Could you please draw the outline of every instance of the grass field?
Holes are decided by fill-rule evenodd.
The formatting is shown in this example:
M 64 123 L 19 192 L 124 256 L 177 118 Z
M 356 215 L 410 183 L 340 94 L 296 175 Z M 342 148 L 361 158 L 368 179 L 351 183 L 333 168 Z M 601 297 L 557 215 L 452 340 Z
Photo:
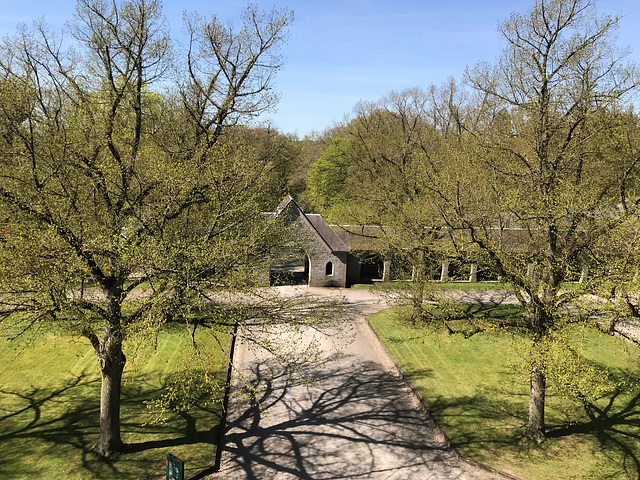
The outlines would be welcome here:
M 405 311 L 396 307 L 371 316 L 371 324 L 412 383 L 422 395 L 434 416 L 462 454 L 527 480 L 543 480 L 598 479 L 625 480 L 640 478 L 640 349 L 616 338 L 604 335 L 587 327 L 571 327 L 574 343 L 591 361 L 607 368 L 610 376 L 618 380 L 626 379 L 626 388 L 600 399 L 588 414 L 579 401 L 560 395 L 551 385 L 548 390 L 546 418 L 550 439 L 540 448 L 519 442 L 527 419 L 528 399 L 528 379 L 511 369 L 513 335 L 503 329 L 475 335 L 467 339 L 459 335 L 448 335 L 430 328 L 408 324 Z
M 100 377 L 96 357 L 88 341 L 49 331 L 10 342 L 1 338 L 0 360 L 0 479 L 50 479 L 165 479 L 165 455 L 169 452 L 184 460 L 186 479 L 213 463 L 219 419 L 219 403 L 198 405 L 183 413 L 171 413 L 164 424 L 147 424 L 153 413 L 147 409 L 145 402 L 159 398 L 163 391 L 163 384 L 184 366 L 188 349 L 188 336 L 183 328 L 173 327 L 160 334 L 156 352 L 149 346 L 135 353 L 129 348 L 127 352 L 128 361 L 124 376 L 122 398 L 122 438 L 129 451 L 110 460 L 101 460 L 90 449 L 97 438 L 99 427 Z M 224 379 L 226 356 L 222 351 L 216 354 L 221 378 Z M 220 348 L 211 344 L 212 351 Z
M 429 284 L 436 290 L 506 290 L 510 288 L 508 284 L 497 282 L 463 282 L 465 281 L 445 282 L 434 281 Z M 374 288 L 377 286 L 383 286 L 387 289 L 392 289 L 396 288 L 400 289 L 405 288 L 407 282 L 401 281 L 395 281 L 386 283 L 377 282 L 374 284 L 357 284 L 352 286 L 352 288 L 359 289 L 369 289 Z

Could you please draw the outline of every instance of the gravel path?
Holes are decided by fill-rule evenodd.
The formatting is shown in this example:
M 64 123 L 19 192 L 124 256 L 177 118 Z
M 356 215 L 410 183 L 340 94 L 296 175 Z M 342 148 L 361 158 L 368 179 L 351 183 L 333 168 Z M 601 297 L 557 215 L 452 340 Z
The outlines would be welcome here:
M 211 480 L 270 479 L 380 479 L 461 480 L 506 478 L 464 462 L 446 443 L 433 422 L 414 396 L 364 317 L 386 307 L 377 298 L 365 290 L 335 289 L 309 289 L 305 287 L 282 287 L 282 295 L 311 295 L 344 297 L 346 309 L 352 320 L 354 339 L 339 354 L 335 348 L 336 338 L 308 331 L 322 346 L 327 359 L 302 373 L 317 380 L 310 384 L 297 384 L 299 377 L 284 369 L 264 351 L 254 351 L 246 345 L 237 344 L 234 359 L 238 371 L 234 374 L 227 429 L 220 471 L 207 477 Z M 257 387 L 253 394 L 242 395 L 246 381 Z

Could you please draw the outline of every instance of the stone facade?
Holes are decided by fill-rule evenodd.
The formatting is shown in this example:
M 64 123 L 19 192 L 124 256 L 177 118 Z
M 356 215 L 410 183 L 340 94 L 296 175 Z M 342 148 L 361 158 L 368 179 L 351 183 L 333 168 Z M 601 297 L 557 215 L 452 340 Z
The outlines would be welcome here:
M 276 211 L 266 214 L 274 218 L 282 218 L 293 230 L 293 246 L 283 246 L 284 257 L 295 258 L 294 262 L 287 264 L 287 260 L 275 259 L 270 268 L 268 284 L 282 284 L 294 277 L 296 284 L 305 283 L 312 287 L 346 287 L 360 283 L 387 282 L 392 280 L 391 269 L 392 258 L 384 256 L 385 246 L 384 240 L 388 227 L 376 225 L 328 225 L 321 215 L 305 213 L 290 195 L 280 203 Z M 439 268 L 439 276 L 435 275 L 433 279 L 443 282 L 454 281 L 466 281 L 471 282 L 496 280 L 489 269 L 480 265 L 447 258 L 445 252 L 450 240 L 448 236 L 442 236 L 434 245 L 435 252 L 442 245 Z M 516 228 L 499 232 L 511 243 L 517 245 L 523 230 Z M 409 272 L 403 272 L 402 267 L 394 264 L 394 279 L 408 279 Z M 581 272 L 579 283 L 585 283 L 589 272 L 585 267 Z M 531 262 L 529 276 L 535 276 L 534 264 Z M 261 280 L 268 275 L 258 275 L 260 284 L 266 284 Z M 295 255 L 288 254 L 286 250 L 296 250 Z M 296 269 L 292 274 L 291 265 L 295 265 Z
M 278 218 L 283 218 L 293 231 L 295 242 L 306 258 L 305 273 L 308 277 L 306 283 L 312 287 L 347 287 L 353 284 L 383 279 L 383 260 L 376 247 L 381 233 L 378 227 L 328 225 L 321 215 L 305 213 L 289 195 L 281 203 L 271 215 Z M 299 265 L 297 270 L 303 270 Z
M 290 195 L 283 200 L 274 213 L 274 215 L 280 217 L 284 216 L 294 230 L 294 234 L 308 259 L 308 286 L 313 287 L 347 287 L 347 268 L 349 248 L 344 244 L 320 215 L 305 214 Z
M 306 261 L 297 258 L 296 282 L 302 280 L 311 287 L 346 287 L 359 283 L 385 282 L 391 280 L 391 259 L 384 257 L 382 253 L 384 245 L 385 227 L 373 225 L 328 225 L 321 215 L 305 213 L 291 196 L 287 196 L 270 216 L 285 219 L 285 223 L 293 229 L 293 237 L 299 257 L 305 257 Z M 461 272 L 455 269 L 452 277 L 450 260 L 445 258 L 440 266 L 440 281 L 445 282 L 459 279 Z M 478 264 L 469 264 L 468 282 L 477 282 L 479 275 Z M 287 283 L 286 273 L 271 283 Z M 280 266 L 279 274 L 286 271 L 288 267 Z

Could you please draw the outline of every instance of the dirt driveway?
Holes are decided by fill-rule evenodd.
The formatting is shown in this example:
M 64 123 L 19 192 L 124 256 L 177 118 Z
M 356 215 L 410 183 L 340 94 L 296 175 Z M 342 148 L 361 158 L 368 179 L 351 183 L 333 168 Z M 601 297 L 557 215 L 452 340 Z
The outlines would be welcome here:
M 308 368 L 303 377 L 316 379 L 311 383 L 300 383 L 300 376 L 288 370 L 263 351 L 256 352 L 242 344 L 237 344 L 234 360 L 238 370 L 234 376 L 220 471 L 206 478 L 231 480 L 242 479 L 272 480 L 287 479 L 454 479 L 461 480 L 505 478 L 461 461 L 456 453 L 448 447 L 432 421 L 416 399 L 366 321 L 365 316 L 385 308 L 378 298 L 365 290 L 337 289 L 310 289 L 306 287 L 281 287 L 281 295 L 308 295 L 344 297 L 344 305 L 351 319 L 353 338 L 339 353 L 335 348 L 343 339 L 307 332 L 321 344 L 325 359 Z M 248 382 L 257 387 L 250 394 L 242 395 Z

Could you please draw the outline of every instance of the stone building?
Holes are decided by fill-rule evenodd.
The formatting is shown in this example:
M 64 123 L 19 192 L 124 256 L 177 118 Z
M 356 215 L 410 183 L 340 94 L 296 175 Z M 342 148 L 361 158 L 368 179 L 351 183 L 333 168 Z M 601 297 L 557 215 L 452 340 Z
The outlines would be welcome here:
M 386 227 L 371 225 L 329 225 L 321 215 L 305 213 L 291 196 L 287 196 L 269 216 L 285 220 L 292 230 L 292 245 L 284 246 L 280 256 L 272 260 L 269 275 L 269 284 L 304 284 L 314 287 L 348 287 L 354 284 L 391 280 L 391 260 L 384 257 Z M 476 282 L 480 280 L 497 280 L 485 265 L 480 272 L 478 264 L 472 261 L 468 262 L 448 258 L 446 253 L 451 241 L 449 235 L 444 235 L 435 241 L 434 248 L 440 252 L 438 264 L 434 264 L 434 280 Z M 507 229 L 500 232 L 502 243 L 512 243 L 518 249 L 520 229 Z M 413 278 L 412 272 L 404 272 L 405 279 Z M 396 263 L 394 276 L 399 277 L 399 267 Z
M 276 218 L 284 218 L 287 224 L 293 229 L 295 244 L 283 249 L 283 255 L 272 264 L 270 273 L 271 283 L 289 283 L 292 279 L 300 283 L 306 283 L 312 287 L 346 287 L 356 283 L 368 282 L 387 279 L 389 266 L 380 253 L 382 231 L 380 227 L 351 226 L 329 225 L 320 214 L 306 214 L 291 196 L 287 196 L 272 214 Z
M 283 247 L 282 254 L 271 262 L 269 284 L 306 284 L 312 287 L 348 287 L 354 284 L 390 280 L 391 260 L 384 257 L 385 247 L 385 227 L 370 225 L 329 225 L 321 215 L 305 213 L 291 196 L 287 196 L 269 216 L 282 219 L 293 229 L 293 244 Z M 475 257 L 465 259 L 447 256 L 447 250 L 451 248 L 452 236 L 446 232 L 434 241 L 433 248 L 436 254 L 433 265 L 432 280 L 444 282 L 453 281 L 471 282 L 500 280 L 488 265 L 479 263 Z M 514 253 L 526 257 L 527 232 L 520 227 L 495 229 L 495 240 L 502 243 L 505 249 L 512 248 Z M 576 265 L 572 281 L 585 282 L 588 272 L 585 266 Z M 413 279 L 413 272 L 401 272 L 396 257 L 394 267 L 394 279 Z M 535 257 L 532 253 L 528 259 L 530 275 L 534 274 Z M 458 243 L 465 242 L 464 232 L 459 233 Z M 265 271 L 260 276 L 260 283 L 266 284 Z

